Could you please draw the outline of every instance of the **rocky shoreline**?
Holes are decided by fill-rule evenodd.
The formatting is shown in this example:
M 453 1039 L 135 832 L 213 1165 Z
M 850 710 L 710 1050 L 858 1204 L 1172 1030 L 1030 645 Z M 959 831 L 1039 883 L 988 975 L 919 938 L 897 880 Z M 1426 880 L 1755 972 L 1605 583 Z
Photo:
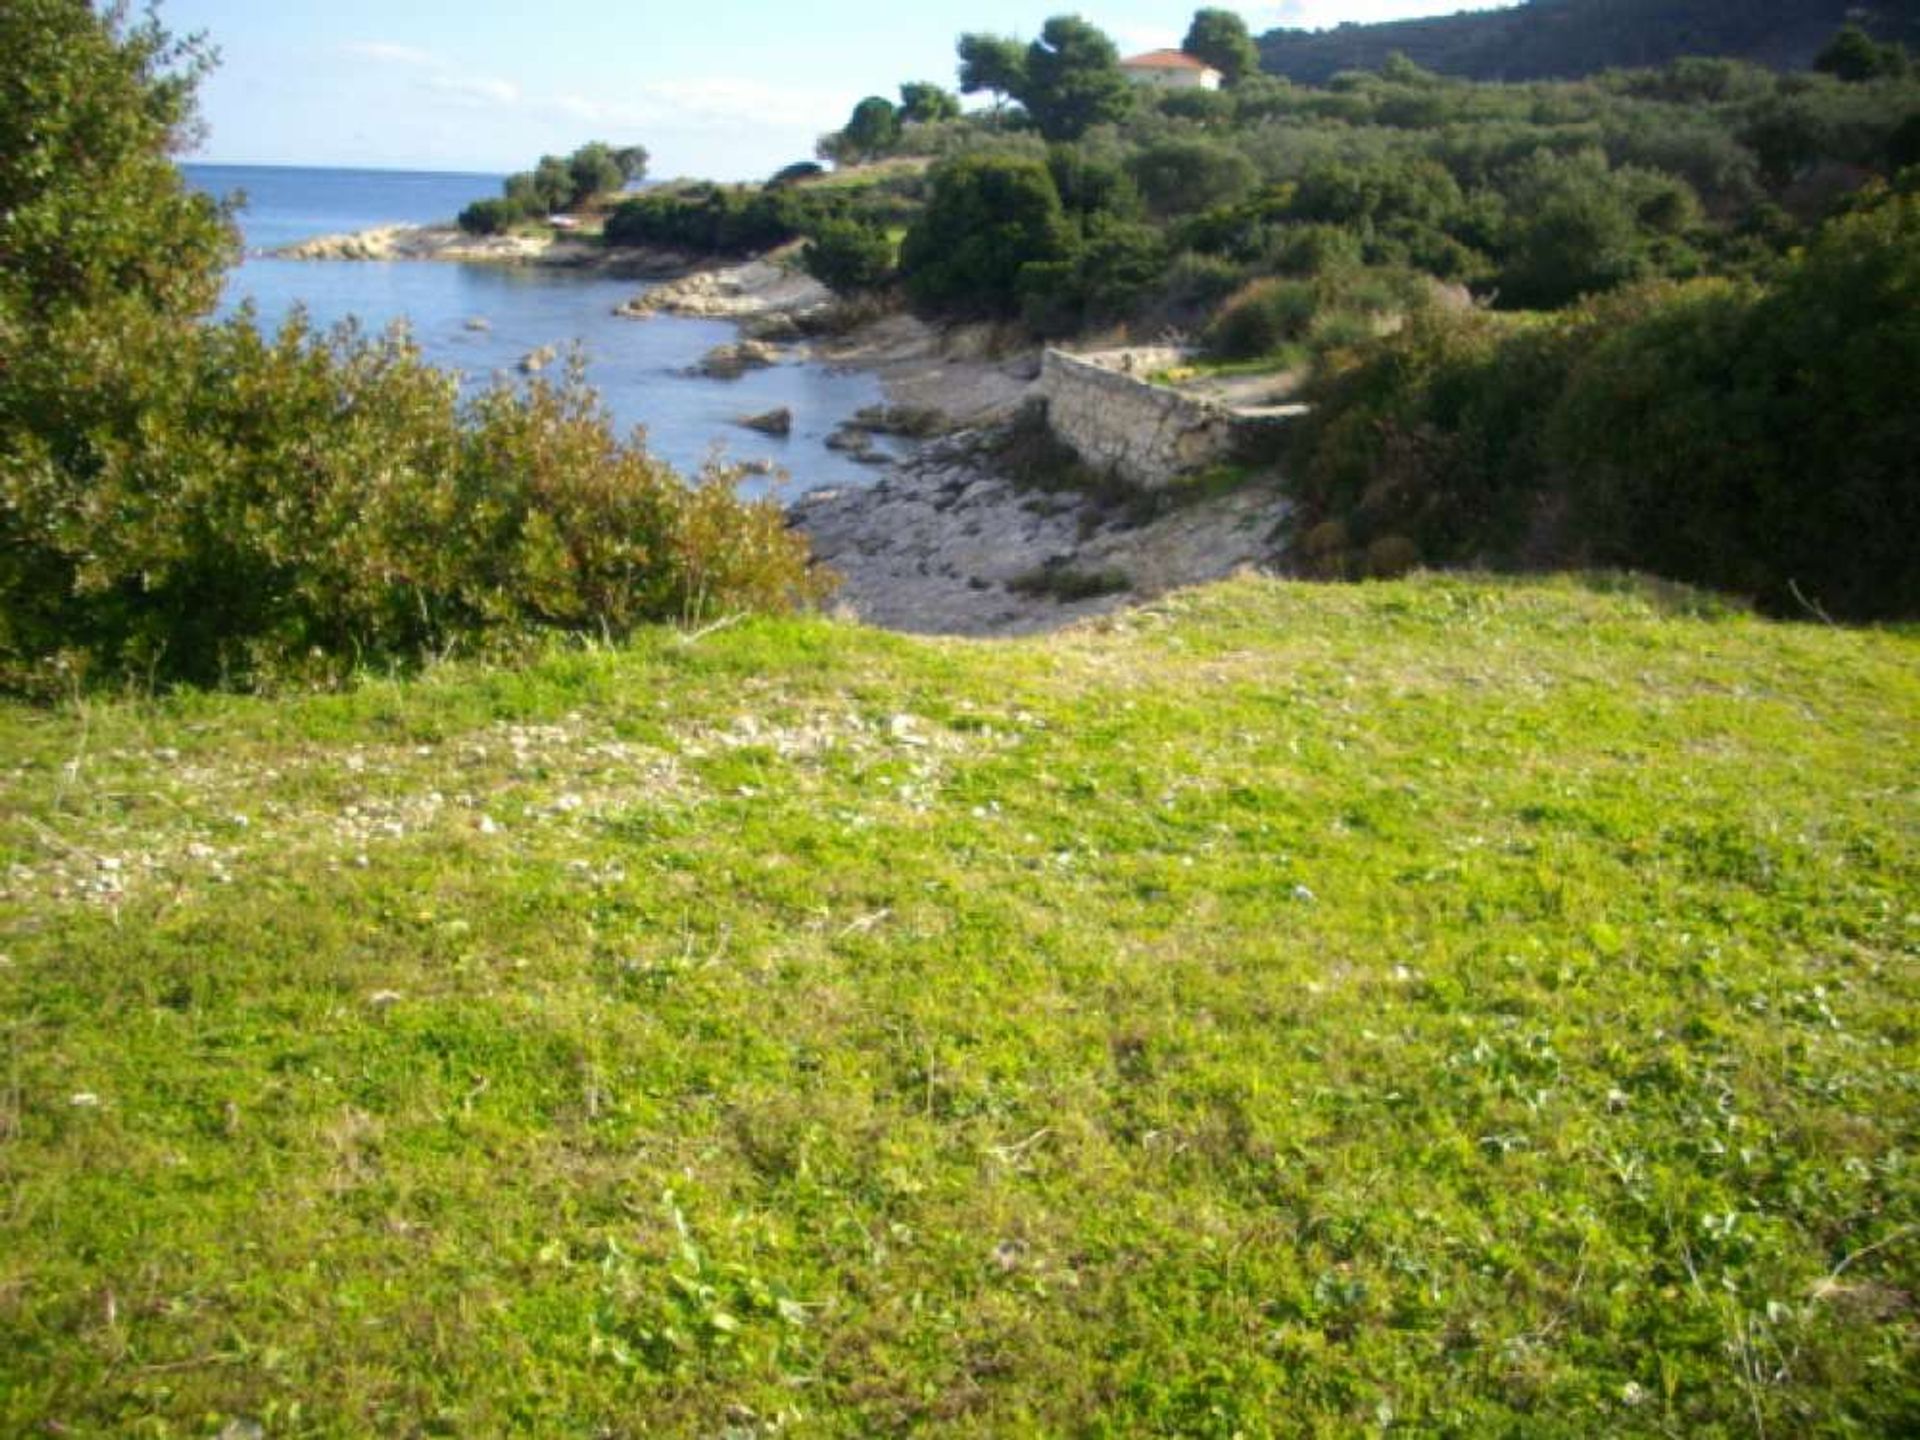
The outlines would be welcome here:
M 589 240 L 560 235 L 470 235 L 453 225 L 391 224 L 354 232 L 318 236 L 266 252 L 267 258 L 302 261 L 391 261 L 412 260 L 536 266 L 596 272 L 633 278 L 674 277 L 686 274 L 697 260 L 681 252 L 637 247 L 608 247 Z
M 1276 560 L 1278 527 L 1286 510 L 1277 475 L 1255 479 L 1224 495 L 1154 510 L 1122 497 L 1028 487 L 996 470 L 991 459 L 999 430 L 964 431 L 924 445 L 866 489 L 818 489 L 800 496 L 788 510 L 794 525 L 808 536 L 818 559 L 844 577 L 839 599 L 860 621 L 909 632 L 984 636 L 1049 630 Z
M 937 329 L 897 310 L 858 314 L 797 268 L 793 247 L 738 264 L 718 265 L 667 252 L 611 251 L 587 241 L 540 237 L 471 237 L 447 226 L 388 226 L 352 235 L 323 237 L 276 252 L 282 259 L 410 259 L 561 266 L 659 280 L 616 310 L 639 322 L 661 314 L 732 321 L 744 338 L 709 355 L 700 368 L 720 380 L 780 346 L 791 357 L 875 374 L 888 400 L 881 411 L 843 420 L 837 443 L 877 468 L 874 485 L 809 489 L 787 507 L 792 525 L 807 535 L 818 559 L 843 577 L 838 603 L 865 623 L 906 631 L 966 635 L 1029 633 L 1054 629 L 1182 587 L 1279 562 L 1278 532 L 1287 506 L 1276 474 L 1258 475 L 1225 494 L 1179 500 L 1035 488 L 999 472 L 996 445 L 1031 398 L 1041 369 L 1039 352 L 1013 331 L 985 325 Z M 892 454 L 871 444 L 875 434 L 896 437 Z

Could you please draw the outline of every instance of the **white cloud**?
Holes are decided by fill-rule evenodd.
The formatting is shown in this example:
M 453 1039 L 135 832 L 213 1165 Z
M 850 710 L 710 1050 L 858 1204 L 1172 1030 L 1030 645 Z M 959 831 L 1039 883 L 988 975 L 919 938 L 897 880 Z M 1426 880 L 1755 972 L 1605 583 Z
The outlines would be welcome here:
M 493 105 L 509 105 L 517 103 L 521 95 L 520 87 L 510 81 L 484 76 L 465 76 L 442 72 L 425 80 L 425 88 L 437 94 L 465 102 L 475 102 Z
M 357 41 L 344 43 L 338 48 L 343 55 L 380 64 L 426 67 L 437 66 L 440 62 L 435 55 L 423 49 L 381 41 Z
M 831 128 L 841 123 L 853 104 L 851 92 L 771 84 L 728 76 L 640 83 L 631 88 L 622 99 L 610 101 L 579 94 L 552 96 L 538 106 L 564 119 L 629 130 L 658 126 L 703 129 Z

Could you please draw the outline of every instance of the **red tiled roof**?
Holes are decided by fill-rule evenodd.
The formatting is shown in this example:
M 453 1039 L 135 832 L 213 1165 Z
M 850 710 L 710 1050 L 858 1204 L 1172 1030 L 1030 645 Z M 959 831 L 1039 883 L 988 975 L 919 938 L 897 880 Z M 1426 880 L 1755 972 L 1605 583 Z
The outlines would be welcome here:
M 1205 70 L 1211 68 L 1200 60 L 1179 50 L 1163 49 L 1128 58 L 1120 62 L 1122 68 L 1173 69 Z

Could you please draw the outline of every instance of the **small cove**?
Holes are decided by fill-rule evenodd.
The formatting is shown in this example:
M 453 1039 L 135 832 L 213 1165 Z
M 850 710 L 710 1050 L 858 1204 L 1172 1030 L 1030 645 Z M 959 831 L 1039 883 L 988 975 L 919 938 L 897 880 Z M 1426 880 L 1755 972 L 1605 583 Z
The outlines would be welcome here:
M 615 305 L 646 288 L 644 282 L 539 267 L 407 261 L 289 261 L 266 258 L 257 252 L 319 234 L 365 229 L 382 223 L 443 221 L 469 201 L 498 191 L 496 176 L 190 165 L 182 170 L 194 186 L 221 196 L 242 189 L 249 201 L 239 218 L 249 257 L 230 275 L 223 311 L 251 301 L 263 326 L 275 327 L 298 305 L 322 328 L 356 317 L 370 331 L 404 320 L 426 358 L 476 387 L 500 375 L 516 380 L 519 359 L 541 346 L 558 346 L 564 355 L 547 373 L 559 373 L 569 344 L 581 347 L 588 376 L 622 430 L 643 426 L 650 449 L 690 476 L 717 453 L 734 462 L 771 462 L 792 477 L 779 490 L 791 494 L 824 485 L 858 486 L 870 483 L 875 472 L 824 446 L 839 421 L 882 398 L 873 376 L 793 361 L 724 382 L 683 373 L 709 349 L 737 338 L 730 322 L 661 315 L 638 321 L 613 314 Z M 783 406 L 794 414 L 791 435 L 776 438 L 739 427 L 739 418 Z M 770 480 L 749 476 L 744 493 L 764 492 Z

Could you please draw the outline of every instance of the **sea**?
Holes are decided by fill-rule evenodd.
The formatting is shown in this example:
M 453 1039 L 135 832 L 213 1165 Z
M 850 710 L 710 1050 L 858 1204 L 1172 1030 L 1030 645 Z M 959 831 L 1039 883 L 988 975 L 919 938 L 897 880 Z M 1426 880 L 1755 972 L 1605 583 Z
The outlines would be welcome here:
M 429 261 L 290 261 L 270 258 L 268 252 L 299 240 L 395 223 L 444 223 L 472 200 L 499 194 L 502 177 L 480 174 L 184 164 L 187 182 L 215 196 L 244 196 L 238 218 L 247 255 L 229 276 L 221 305 L 225 313 L 251 301 L 263 326 L 274 327 L 299 305 L 322 327 L 354 317 L 374 331 L 402 321 L 428 360 L 459 375 L 470 390 L 499 379 L 519 384 L 518 360 L 539 346 L 581 347 L 588 375 L 621 431 L 642 426 L 649 450 L 690 475 L 712 458 L 777 466 L 772 477 L 749 476 L 741 492 L 792 495 L 814 487 L 870 485 L 875 473 L 823 444 L 841 420 L 883 398 L 872 375 L 792 362 L 724 382 L 685 373 L 707 350 L 739 338 L 730 323 L 661 315 L 638 321 L 614 314 L 616 305 L 647 288 L 646 282 L 532 267 Z M 792 433 L 784 439 L 745 429 L 738 420 L 783 406 L 794 413 Z

